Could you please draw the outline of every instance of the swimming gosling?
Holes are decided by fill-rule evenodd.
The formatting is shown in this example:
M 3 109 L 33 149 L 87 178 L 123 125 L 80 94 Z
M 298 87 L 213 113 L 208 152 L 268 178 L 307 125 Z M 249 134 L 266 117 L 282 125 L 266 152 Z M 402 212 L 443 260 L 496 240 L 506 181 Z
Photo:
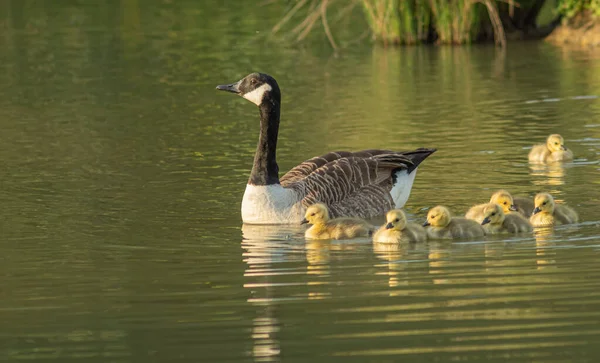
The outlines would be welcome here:
M 388 243 L 413 242 L 422 242 L 427 240 L 427 234 L 425 230 L 421 225 L 407 221 L 405 213 L 399 209 L 389 210 L 386 216 L 386 224 L 380 227 L 375 233 L 373 237 L 373 242 Z
M 518 197 L 514 197 L 507 191 L 502 189 L 495 192 L 491 197 L 489 203 L 495 203 L 502 207 L 504 214 L 510 214 L 514 212 L 519 213 L 528 218 L 530 217 L 534 207 L 533 201 L 527 198 Z M 473 220 L 481 224 L 484 217 L 483 212 L 488 203 L 485 203 L 477 205 L 470 208 L 465 215 L 465 218 Z
M 552 134 L 547 139 L 546 144 L 538 144 L 533 146 L 528 156 L 530 162 L 537 163 L 544 163 L 562 161 L 568 161 L 573 160 L 573 153 L 564 144 L 564 140 L 562 136 L 558 134 Z
M 484 236 L 485 232 L 482 226 L 478 223 L 472 220 L 459 217 L 453 217 L 448 209 L 443 206 L 436 206 L 429 211 L 427 215 L 427 220 L 423 225 L 428 227 L 426 230 L 429 238 L 434 239 L 464 239 Z
M 555 225 L 577 223 L 579 219 L 578 215 L 572 208 L 562 205 L 557 205 L 551 195 L 547 193 L 538 193 L 535 198 L 535 208 L 530 219 L 531 224 L 535 227 L 547 227 Z
M 312 205 L 306 210 L 305 217 L 301 224 L 308 223 L 312 225 L 305 233 L 305 238 L 316 239 L 349 239 L 359 237 L 366 237 L 371 236 L 375 227 L 362 219 L 349 217 L 345 217 L 330 219 L 329 212 L 325 204 L 317 203 Z
M 530 232 L 534 229 L 529 221 L 519 213 L 510 213 L 505 215 L 502 207 L 495 203 L 490 203 L 485 206 L 483 213 L 484 218 L 481 224 L 487 234 L 512 233 Z

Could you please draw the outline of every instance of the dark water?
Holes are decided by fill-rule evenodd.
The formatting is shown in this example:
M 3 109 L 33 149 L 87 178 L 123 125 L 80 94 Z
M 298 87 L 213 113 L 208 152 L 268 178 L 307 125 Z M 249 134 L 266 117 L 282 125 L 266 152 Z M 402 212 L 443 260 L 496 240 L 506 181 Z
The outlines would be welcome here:
M 362 42 L 333 58 L 321 38 L 298 46 L 267 35 L 272 25 L 281 17 L 286 5 L 257 6 L 254 2 L 180 1 L 69 1 L 59 2 L 0 0 L 0 252 L 0 361 L 87 362 L 222 362 L 280 361 L 291 362 L 496 361 L 527 362 L 596 361 L 600 355 L 600 191 L 600 99 L 584 96 L 600 96 L 600 52 L 557 48 L 541 43 L 512 44 L 505 53 L 491 47 L 381 49 Z M 411 219 L 422 221 L 428 208 L 443 203 L 459 214 L 503 187 L 520 196 L 547 190 L 579 212 L 583 223 L 533 235 L 389 247 L 362 240 L 338 242 L 304 241 L 300 227 L 241 227 L 240 204 L 258 136 L 258 114 L 253 105 L 239 98 L 214 91 L 214 85 L 234 81 L 255 70 L 276 76 L 284 96 L 278 156 L 282 172 L 311 156 L 339 149 L 436 147 L 439 151 L 421 166 L 406 209 Z M 526 158 L 529 147 L 554 132 L 562 133 L 577 160 L 558 168 L 530 168 Z

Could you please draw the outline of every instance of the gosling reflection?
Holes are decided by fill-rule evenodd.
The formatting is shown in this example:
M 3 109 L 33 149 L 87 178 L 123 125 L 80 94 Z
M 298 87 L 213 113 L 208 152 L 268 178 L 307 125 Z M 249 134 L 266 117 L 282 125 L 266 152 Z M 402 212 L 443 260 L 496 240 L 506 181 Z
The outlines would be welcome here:
M 415 250 L 415 243 L 408 242 L 392 243 L 387 243 L 373 242 L 373 250 L 376 256 L 387 263 L 383 265 L 379 265 L 386 269 L 383 271 L 378 271 L 376 275 L 388 276 L 388 286 L 391 288 L 408 285 L 410 279 L 401 277 L 404 273 L 408 265 L 407 256 L 409 251 Z M 391 296 L 397 296 L 402 294 L 402 291 L 391 290 L 389 294 Z
M 447 274 L 445 268 L 452 264 L 449 261 L 450 254 L 447 249 L 448 245 L 438 241 L 432 241 L 429 245 L 428 261 L 429 269 L 429 273 L 432 278 L 432 282 L 435 284 L 445 284 L 449 283 L 449 279 L 441 278 L 438 276 L 443 276 Z
M 329 268 L 331 245 L 331 240 L 306 240 L 306 259 L 308 263 L 307 268 L 307 274 L 312 275 L 329 275 Z
M 530 172 L 530 176 L 542 177 L 534 181 L 534 185 L 545 186 L 557 186 L 565 184 L 565 179 L 564 181 L 566 170 L 564 164 L 560 163 L 554 163 L 550 164 L 529 164 Z
M 552 241 L 554 236 L 554 230 L 551 226 L 549 227 L 539 227 L 534 229 L 534 235 L 536 242 L 536 264 L 538 270 L 547 269 L 554 266 L 556 262 L 553 258 L 550 258 L 556 254 L 551 250 L 553 243 Z

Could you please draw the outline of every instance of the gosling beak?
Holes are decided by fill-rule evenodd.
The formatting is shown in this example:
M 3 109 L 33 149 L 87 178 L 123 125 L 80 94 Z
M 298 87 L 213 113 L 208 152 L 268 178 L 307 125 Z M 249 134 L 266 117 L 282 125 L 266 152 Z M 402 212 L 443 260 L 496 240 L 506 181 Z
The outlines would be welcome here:
M 221 85 L 216 86 L 216 89 L 233 93 L 240 94 L 241 92 L 239 89 L 239 87 L 240 81 L 236 82 L 231 84 Z
M 301 221 L 301 225 L 309 223 L 309 221 L 305 218 Z
M 491 222 L 489 218 L 487 217 L 485 217 L 481 223 L 481 225 L 483 225 L 487 224 Z
M 537 207 L 533 210 L 532 214 L 536 214 L 540 212 L 542 210 L 538 207 Z
M 564 145 L 561 145 L 560 149 L 561 147 L 561 150 L 566 151 L 567 149 L 568 148 Z
M 511 211 L 516 211 L 518 210 L 516 206 L 514 204 L 510 206 L 509 209 Z
M 424 227 L 429 226 L 430 226 L 430 224 L 427 220 L 423 225 Z
M 391 229 L 393 228 L 393 224 L 390 222 L 391 223 L 387 223 L 385 227 L 387 229 Z

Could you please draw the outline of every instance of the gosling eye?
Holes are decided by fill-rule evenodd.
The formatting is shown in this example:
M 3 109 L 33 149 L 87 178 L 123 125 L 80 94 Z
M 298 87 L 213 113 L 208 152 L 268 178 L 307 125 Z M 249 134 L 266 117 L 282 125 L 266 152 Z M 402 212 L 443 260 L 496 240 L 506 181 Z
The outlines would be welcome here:
M 497 214 L 495 212 L 491 214 L 491 216 L 495 216 Z
M 315 216 L 316 213 L 312 213 L 311 216 Z
M 399 220 L 397 217 L 394 221 L 394 222 L 398 222 Z
M 507 202 L 506 201 L 502 204 L 507 205 Z
M 544 205 L 545 205 L 548 203 L 546 202 L 541 203 Z

